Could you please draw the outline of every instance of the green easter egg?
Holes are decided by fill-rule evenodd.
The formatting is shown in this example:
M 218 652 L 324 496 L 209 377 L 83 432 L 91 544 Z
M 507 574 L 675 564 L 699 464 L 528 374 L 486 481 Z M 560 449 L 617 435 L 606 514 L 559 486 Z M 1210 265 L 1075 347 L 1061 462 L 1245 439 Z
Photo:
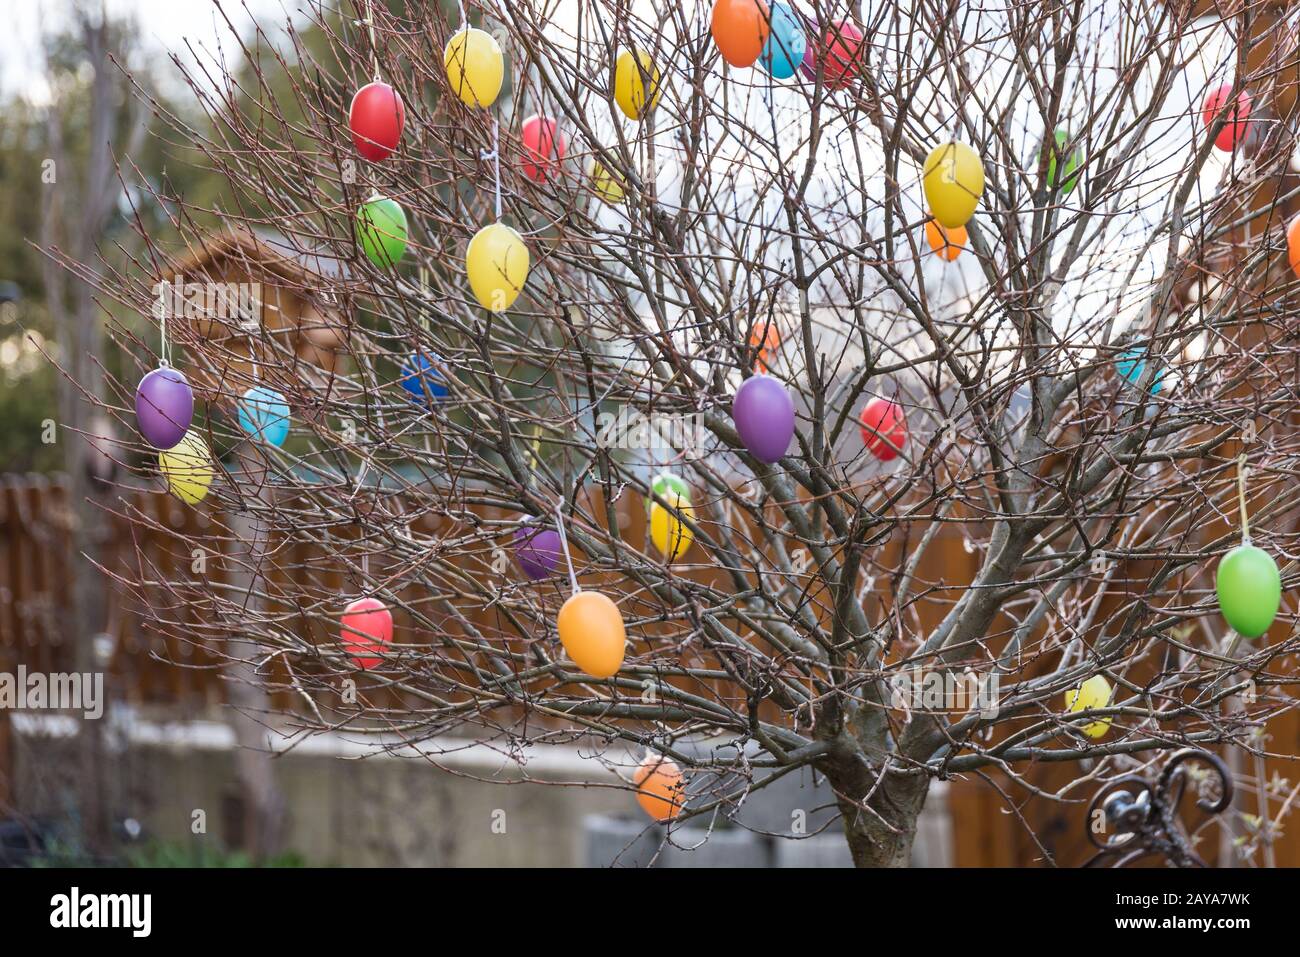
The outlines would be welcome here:
M 691 492 L 690 487 L 683 479 L 669 472 L 661 472 L 653 478 L 651 485 L 652 492 L 668 503 L 672 503 L 674 494 L 680 497 L 684 504 L 690 505 L 691 499 Z M 657 504 L 652 497 L 646 497 L 646 509 L 649 516 L 653 504 Z
M 1063 129 L 1057 129 L 1054 134 L 1056 149 L 1052 150 L 1045 144 L 1043 149 L 1048 156 L 1047 183 L 1049 188 L 1054 190 L 1058 188 L 1057 175 L 1057 155 L 1064 152 L 1069 141 L 1069 133 Z M 1078 171 L 1083 162 L 1083 154 L 1081 148 L 1075 148 L 1065 158 L 1063 175 L 1064 181 L 1059 187 L 1067 194 L 1073 191 L 1079 179 Z
M 401 206 L 390 198 L 378 196 L 362 204 L 358 211 L 356 219 L 356 238 L 367 258 L 378 267 L 387 268 L 396 264 L 401 258 L 405 250 L 408 234 L 406 218 Z
M 1228 552 L 1220 562 L 1216 574 L 1216 590 L 1223 617 L 1234 630 L 1244 637 L 1256 638 L 1264 634 L 1272 623 L 1279 609 L 1281 594 L 1281 585 L 1279 571 L 1273 558 L 1260 548 L 1244 544 Z

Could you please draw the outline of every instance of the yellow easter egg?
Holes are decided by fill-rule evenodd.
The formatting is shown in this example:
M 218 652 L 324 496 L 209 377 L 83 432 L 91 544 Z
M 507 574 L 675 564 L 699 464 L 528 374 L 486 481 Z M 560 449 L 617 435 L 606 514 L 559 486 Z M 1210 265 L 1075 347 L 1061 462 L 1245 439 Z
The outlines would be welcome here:
M 622 180 L 609 171 L 607 167 L 598 160 L 593 160 L 590 173 L 593 188 L 599 198 L 610 205 L 618 205 L 623 203 L 626 195 Z
M 203 500 L 207 494 L 215 474 L 210 453 L 205 441 L 195 431 L 188 431 L 176 446 L 159 454 L 159 467 L 171 493 L 188 504 L 193 505 Z
M 954 141 L 936 147 L 927 157 L 923 169 L 923 187 L 926 199 L 934 218 L 944 227 L 952 229 L 963 226 L 971 219 L 983 192 L 985 179 L 980 159 L 973 149 L 962 143 Z
M 525 283 L 529 272 L 530 258 L 528 248 L 515 230 L 500 223 L 493 223 L 481 229 L 469 243 L 466 256 L 466 268 L 471 290 L 479 304 L 493 312 L 502 312 L 515 302 Z
M 688 551 L 693 541 L 693 533 L 690 527 L 678 517 L 678 513 L 690 521 L 694 521 L 694 511 L 689 499 L 671 492 L 666 494 L 660 493 L 677 512 L 665 507 L 656 502 L 651 504 L 650 527 L 651 539 L 657 549 L 671 562 L 683 555 Z
M 451 90 L 470 107 L 483 108 L 490 107 L 498 97 L 504 79 L 504 61 L 498 42 L 489 34 L 479 29 L 467 28 L 454 33 L 444 47 L 444 64 Z
M 614 91 L 614 98 L 623 113 L 630 119 L 638 120 L 643 119 L 644 113 L 657 105 L 661 92 L 659 83 L 660 73 L 653 63 L 649 54 L 643 50 L 624 50 L 616 60 Z
M 586 674 L 599 679 L 612 677 L 622 666 L 627 638 L 624 623 L 616 604 L 604 594 L 594 591 L 581 591 L 572 595 L 563 605 L 557 618 L 557 628 L 562 645 L 573 662 Z
M 1082 683 L 1079 687 L 1068 690 L 1065 694 L 1065 705 L 1068 713 L 1075 713 L 1088 709 L 1097 709 L 1106 707 L 1110 703 L 1111 687 L 1103 675 L 1095 675 Z M 1097 739 L 1105 735 L 1109 729 L 1113 718 L 1108 716 L 1101 719 L 1078 727 L 1090 738 Z

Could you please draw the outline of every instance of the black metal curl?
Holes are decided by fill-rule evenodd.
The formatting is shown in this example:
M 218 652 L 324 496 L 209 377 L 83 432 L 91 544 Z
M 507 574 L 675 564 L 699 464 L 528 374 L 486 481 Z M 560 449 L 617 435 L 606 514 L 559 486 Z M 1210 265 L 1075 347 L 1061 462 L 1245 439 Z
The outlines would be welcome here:
M 1192 761 L 1208 765 L 1218 775 L 1219 795 L 1216 800 L 1198 796 L 1197 807 L 1209 814 L 1219 814 L 1230 806 L 1234 794 L 1230 771 L 1219 756 L 1200 749 L 1186 748 L 1173 754 L 1153 785 L 1140 775 L 1126 775 L 1107 784 L 1090 803 L 1085 821 L 1086 835 L 1098 852 L 1082 866 L 1087 867 L 1100 866 L 1114 858 L 1113 867 L 1123 867 L 1146 856 L 1161 855 L 1176 867 L 1206 867 L 1205 863 L 1193 850 L 1183 827 L 1176 815 L 1187 785 L 1186 763 Z M 1092 824 L 1098 811 L 1104 814 L 1108 826 L 1104 842 L 1093 830 Z

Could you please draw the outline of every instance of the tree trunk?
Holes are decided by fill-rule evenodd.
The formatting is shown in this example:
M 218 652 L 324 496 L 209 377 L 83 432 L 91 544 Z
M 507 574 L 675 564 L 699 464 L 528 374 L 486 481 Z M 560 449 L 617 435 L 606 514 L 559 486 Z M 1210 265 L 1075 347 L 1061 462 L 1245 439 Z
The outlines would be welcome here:
M 230 635 L 227 698 L 231 710 L 230 725 L 236 737 L 235 763 L 243 798 L 243 847 L 259 861 L 282 851 L 287 813 L 286 803 L 277 784 L 265 722 L 270 714 L 271 701 L 258 667 L 263 651 L 257 642 L 237 632 Z M 242 618 L 246 621 L 257 618 L 261 612 L 263 583 L 261 568 L 265 555 L 267 532 L 265 524 L 255 513 L 247 510 L 231 513 L 230 526 L 235 542 L 228 557 L 233 594 L 243 594 Z M 269 496 L 264 465 L 245 443 L 238 448 L 236 473 L 251 504 L 268 505 Z
M 877 775 L 855 757 L 835 766 L 822 768 L 835 792 L 842 816 L 844 832 L 855 866 L 860 868 L 909 867 L 919 816 L 924 806 L 931 779 L 928 775 L 889 772 L 875 789 Z

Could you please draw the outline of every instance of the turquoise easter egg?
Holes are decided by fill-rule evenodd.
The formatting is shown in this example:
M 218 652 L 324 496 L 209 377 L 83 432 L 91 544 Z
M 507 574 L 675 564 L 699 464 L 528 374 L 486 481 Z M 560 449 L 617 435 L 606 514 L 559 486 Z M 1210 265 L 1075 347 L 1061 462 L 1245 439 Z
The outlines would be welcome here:
M 1131 348 L 1122 353 L 1116 361 L 1116 368 L 1122 378 L 1130 385 L 1136 387 L 1142 379 L 1145 372 L 1145 350 L 1138 348 Z M 1151 378 L 1149 389 L 1151 395 L 1157 395 L 1161 390 L 1166 369 L 1157 369 Z
M 281 446 L 287 437 L 289 429 L 289 408 L 283 396 L 278 392 L 264 386 L 256 386 L 244 393 L 237 406 L 237 418 L 241 430 L 256 441 L 261 441 L 276 447 Z
M 806 43 L 806 37 L 803 25 L 799 17 L 787 4 L 778 2 L 771 5 L 769 34 L 757 61 L 774 79 L 786 79 L 792 77 L 803 61 Z

